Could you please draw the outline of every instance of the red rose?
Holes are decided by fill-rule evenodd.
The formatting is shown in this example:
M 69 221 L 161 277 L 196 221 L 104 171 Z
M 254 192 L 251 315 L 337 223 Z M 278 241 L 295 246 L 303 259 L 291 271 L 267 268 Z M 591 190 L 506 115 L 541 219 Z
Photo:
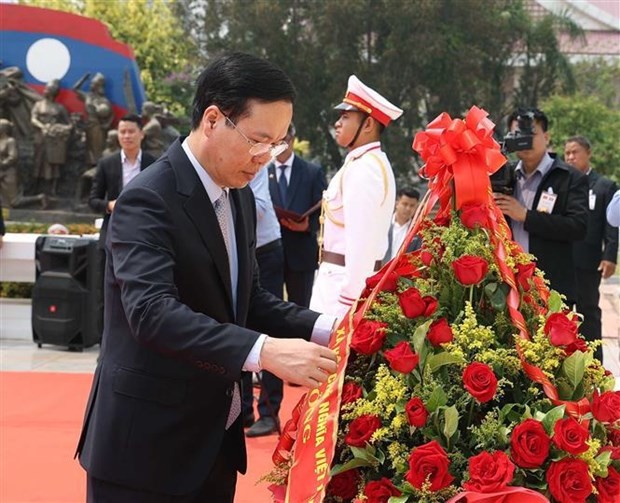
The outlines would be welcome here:
M 409 469 L 405 475 L 406 480 L 417 489 L 421 489 L 424 483 L 428 480 L 431 485 L 430 490 L 436 492 L 448 486 L 453 482 L 454 478 L 449 472 L 450 461 L 446 453 L 437 441 L 434 440 L 414 449 L 409 457 Z
M 612 466 L 608 466 L 608 476 L 605 478 L 597 477 L 595 482 L 598 492 L 597 499 L 597 503 L 617 503 L 620 499 L 620 473 Z
M 485 205 L 475 204 L 464 204 L 461 208 L 460 218 L 464 226 L 470 229 L 473 229 L 477 227 L 489 228 L 488 213 L 488 209 Z
M 464 255 L 452 262 L 452 267 L 458 282 L 465 286 L 475 285 L 480 283 L 485 277 L 488 271 L 488 264 L 486 260 L 477 256 Z
M 410 399 L 406 405 L 405 410 L 409 424 L 415 427 L 420 428 L 425 425 L 428 417 L 428 412 L 422 400 L 418 397 L 413 397 L 415 398 Z
M 585 340 L 579 337 L 577 337 L 574 342 L 564 347 L 564 351 L 567 357 L 571 355 L 576 351 L 580 351 L 586 353 L 589 349 L 587 345 Z
M 519 466 L 523 468 L 538 468 L 548 457 L 550 445 L 550 440 L 544 428 L 540 422 L 533 419 L 527 419 L 513 429 L 511 437 L 511 456 L 513 461 Z
M 389 498 L 392 496 L 401 496 L 402 493 L 396 488 L 388 478 L 384 477 L 379 480 L 369 482 L 364 489 L 364 494 L 366 497 L 366 503 L 388 503 Z
M 530 281 L 534 274 L 536 267 L 536 262 L 531 262 L 527 264 L 516 264 L 517 271 L 516 278 L 523 291 L 529 291 L 531 287 Z
M 404 374 L 410 373 L 417 365 L 419 361 L 419 355 L 413 352 L 409 343 L 405 341 L 401 341 L 392 349 L 385 351 L 384 355 L 389 364 L 391 369 Z
M 453 339 L 453 332 L 446 318 L 440 318 L 432 323 L 430 326 L 426 336 L 429 341 L 432 345 L 437 347 L 444 343 L 450 343 Z
M 551 495 L 560 503 L 564 503 L 585 502 L 588 497 L 592 492 L 592 485 L 588 471 L 588 466 L 586 462 L 580 459 L 568 458 L 564 458 L 559 461 L 551 463 L 546 474 L 546 478 Z
M 364 447 L 365 445 L 370 439 L 376 430 L 381 427 L 381 421 L 379 417 L 374 415 L 366 414 L 355 419 L 350 423 L 348 432 L 345 437 L 345 444 L 356 447 Z
M 620 419 L 620 391 L 608 391 L 600 395 L 596 392 L 594 393 L 592 403 L 592 415 L 599 421 L 605 423 L 614 423 Z
M 587 429 L 573 418 L 569 417 L 556 421 L 554 428 L 554 433 L 552 440 L 557 447 L 570 454 L 577 455 L 588 450 L 587 440 L 589 440 L 589 434 Z
M 425 249 L 426 250 L 421 250 L 419 256 L 422 263 L 427 267 L 431 265 L 434 259 L 432 253 Z
M 464 488 L 470 491 L 482 493 L 499 492 L 512 482 L 515 468 L 514 464 L 510 460 L 508 456 L 502 451 L 496 451 L 493 453 L 484 452 L 469 459 L 469 471 L 470 477 L 468 481 L 463 484 Z
M 396 276 L 409 278 L 418 277 L 419 273 L 417 268 L 414 264 L 410 254 L 404 254 L 397 258 L 397 262 L 393 272 L 398 275 Z
M 599 450 L 599 454 L 608 451 L 610 452 L 610 458 L 613 460 L 620 460 L 620 447 L 617 447 L 608 445 L 603 447 Z
M 343 405 L 355 402 L 355 401 L 363 396 L 363 391 L 361 387 L 355 383 L 351 381 L 344 383 L 342 391 L 341 404 Z
M 326 489 L 328 495 L 340 497 L 345 500 L 350 500 L 356 496 L 358 491 L 359 475 L 358 471 L 356 469 L 352 469 L 340 473 L 332 477 Z
M 437 226 L 443 227 L 447 227 L 450 225 L 450 221 L 451 221 L 450 215 L 440 215 L 435 217 L 434 222 Z
M 351 344 L 351 348 L 358 353 L 368 355 L 374 354 L 382 348 L 386 335 L 387 323 L 363 319 L 356 328 L 352 336 Z
M 427 317 L 433 314 L 437 308 L 438 303 L 436 299 L 430 296 L 422 296 L 417 288 L 412 287 L 399 294 L 399 303 L 405 316 L 409 318 L 415 318 L 421 316 L 425 316 Z
M 620 447 L 620 429 L 609 429 L 607 432 L 607 437 L 613 446 Z
M 565 346 L 575 342 L 577 338 L 578 329 L 577 324 L 564 313 L 553 313 L 548 318 L 545 324 L 544 331 L 553 346 Z
M 386 279 L 382 286 L 382 291 L 392 292 L 396 291 L 399 277 L 397 273 L 393 270 L 391 273 L 386 276 Z M 366 288 L 369 290 L 373 290 L 378 284 L 380 280 L 384 277 L 385 273 L 384 271 L 380 271 L 375 274 L 371 276 L 366 279 Z
M 474 362 L 467 366 L 463 374 L 463 381 L 465 389 L 476 399 L 481 403 L 484 403 L 492 400 L 497 389 L 497 379 L 491 368 L 486 364 L 479 362 Z

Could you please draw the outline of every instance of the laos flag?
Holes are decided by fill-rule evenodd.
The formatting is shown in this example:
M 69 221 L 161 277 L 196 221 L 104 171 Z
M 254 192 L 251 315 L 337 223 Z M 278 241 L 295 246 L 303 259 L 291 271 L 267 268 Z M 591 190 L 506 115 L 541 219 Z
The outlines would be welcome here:
M 76 85 L 83 91 L 88 91 L 92 77 L 98 72 L 105 76 L 105 95 L 111 101 L 116 119 L 129 112 L 139 112 L 145 99 L 145 93 L 132 49 L 128 46 L 113 39 L 104 24 L 98 20 L 60 11 L 14 4 L 0 3 L 0 72 L 6 67 L 18 67 L 23 75 L 23 82 L 40 93 L 47 82 L 53 79 L 60 79 L 61 89 L 58 99 L 69 111 L 83 113 L 84 107 L 73 90 Z

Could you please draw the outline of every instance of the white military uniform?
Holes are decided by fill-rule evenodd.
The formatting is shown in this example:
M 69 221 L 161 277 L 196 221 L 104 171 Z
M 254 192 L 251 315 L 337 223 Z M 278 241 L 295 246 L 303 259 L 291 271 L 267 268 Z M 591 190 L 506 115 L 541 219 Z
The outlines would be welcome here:
M 388 246 L 388 233 L 394 207 L 396 190 L 394 176 L 390 163 L 379 142 L 373 142 L 354 149 L 348 154 L 342 167 L 333 178 L 324 194 L 324 213 L 323 246 L 325 251 L 345 255 L 345 266 L 322 261 L 314 284 L 310 306 L 313 310 L 342 318 L 361 293 L 365 284 L 365 279 L 374 273 L 376 261 L 382 261 Z

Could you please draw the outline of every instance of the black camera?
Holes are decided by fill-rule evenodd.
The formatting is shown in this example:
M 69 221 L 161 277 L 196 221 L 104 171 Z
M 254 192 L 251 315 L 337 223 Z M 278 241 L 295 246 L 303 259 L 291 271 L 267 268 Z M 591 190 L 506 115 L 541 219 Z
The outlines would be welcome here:
M 517 120 L 518 126 L 516 130 L 508 132 L 505 136 L 502 143 L 502 151 L 505 153 L 527 150 L 532 149 L 534 134 L 533 127 L 534 129 L 535 112 L 530 110 L 526 111 L 518 110 Z M 508 125 L 510 128 L 511 124 Z
M 508 195 L 512 195 L 514 191 L 514 187 L 516 182 L 515 169 L 515 165 L 510 162 L 506 162 L 500 169 L 490 176 L 492 191 L 495 193 L 500 193 Z

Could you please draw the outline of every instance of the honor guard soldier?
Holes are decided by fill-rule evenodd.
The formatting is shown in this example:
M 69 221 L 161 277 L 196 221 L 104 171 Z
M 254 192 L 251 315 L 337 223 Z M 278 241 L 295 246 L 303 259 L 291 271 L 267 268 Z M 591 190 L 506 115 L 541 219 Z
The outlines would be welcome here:
M 395 202 L 395 179 L 388 157 L 381 149 L 380 135 L 389 123 L 402 115 L 403 111 L 352 75 L 348 81 L 348 88 L 342 103 L 334 108 L 340 111 L 340 116 L 335 125 L 335 138 L 337 143 L 348 151 L 344 164 L 333 178 L 323 196 L 320 243 L 320 265 L 313 289 L 310 308 L 316 311 L 343 317 L 362 292 L 366 279 L 379 269 L 388 246 L 387 238 Z

